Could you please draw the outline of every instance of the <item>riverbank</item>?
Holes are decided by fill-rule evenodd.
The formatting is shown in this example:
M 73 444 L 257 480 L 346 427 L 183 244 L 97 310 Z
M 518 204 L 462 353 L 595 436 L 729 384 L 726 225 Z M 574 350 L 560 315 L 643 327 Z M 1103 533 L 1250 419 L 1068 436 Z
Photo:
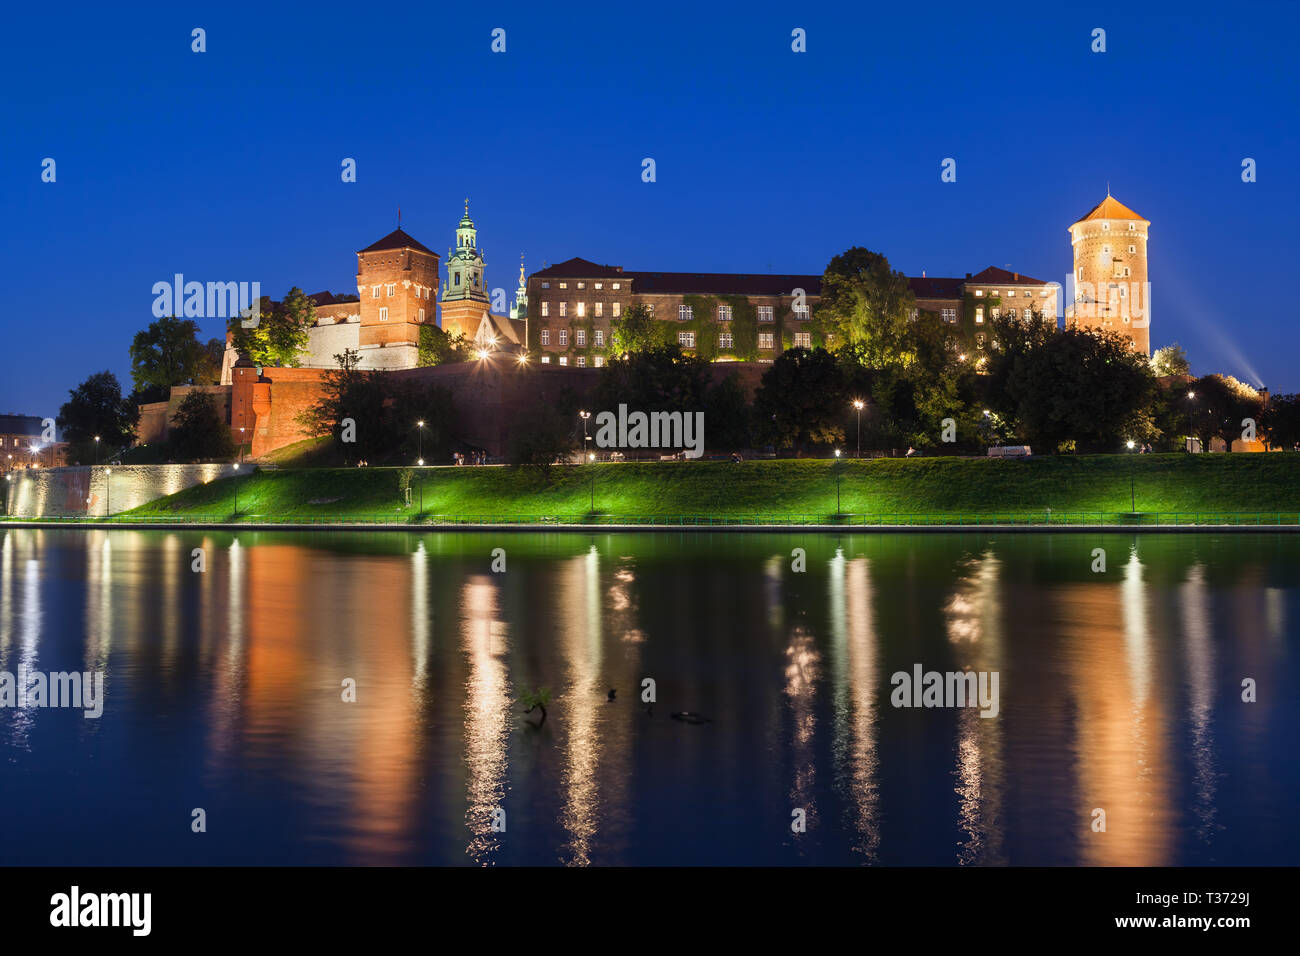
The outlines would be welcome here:
M 1150 455 L 1059 457 L 1018 460 L 942 458 L 902 460 L 619 463 L 552 468 L 549 473 L 503 467 L 261 470 L 245 476 L 215 480 L 154 501 L 112 519 L 113 525 L 175 523 L 318 527 L 409 525 L 440 527 L 500 526 L 703 527 L 1050 527 L 1287 526 L 1300 522 L 1300 455 L 1279 453 L 1245 455 Z

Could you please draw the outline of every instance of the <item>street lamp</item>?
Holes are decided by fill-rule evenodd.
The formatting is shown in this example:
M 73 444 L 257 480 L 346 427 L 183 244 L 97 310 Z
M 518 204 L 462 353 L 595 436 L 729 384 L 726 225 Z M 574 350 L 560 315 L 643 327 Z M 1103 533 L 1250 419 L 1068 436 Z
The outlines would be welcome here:
M 235 508 L 234 514 L 236 518 L 239 512 L 238 499 L 238 484 L 236 479 L 236 483 L 234 486 Z M 233 469 L 238 472 L 241 463 L 236 462 Z M 234 477 L 237 479 L 237 475 Z
M 836 472 L 837 492 L 837 504 L 836 515 L 838 516 L 842 513 L 841 504 L 841 489 L 842 475 L 837 468 Z M 841 450 L 837 448 L 833 452 L 837 462 L 841 455 Z
M 241 434 L 240 439 L 239 460 L 242 464 L 242 457 L 244 452 L 245 432 L 245 427 L 241 426 L 239 430 Z
M 865 403 L 860 399 L 854 399 L 853 404 L 857 414 L 857 444 L 856 457 L 860 460 L 860 435 L 861 413 Z
M 99 464 L 99 448 L 100 436 L 96 435 L 94 437 L 96 456 L 96 466 L 100 465 Z
M 7 471 L 4 477 L 7 483 L 6 488 L 5 511 L 6 518 L 10 515 L 9 496 L 12 484 L 12 474 Z
M 109 517 L 111 513 L 111 477 L 112 471 L 111 467 L 106 469 L 105 474 L 105 518 Z
M 591 415 L 590 411 L 580 410 L 579 414 L 583 424 L 583 435 L 584 443 L 582 447 L 584 453 L 586 452 L 588 439 L 587 430 L 587 422 Z
M 1133 459 L 1130 459 L 1131 493 L 1131 513 L 1136 513 L 1135 500 L 1135 463 Z M 1135 447 L 1135 442 L 1129 439 L 1126 443 L 1127 448 L 1131 453 Z

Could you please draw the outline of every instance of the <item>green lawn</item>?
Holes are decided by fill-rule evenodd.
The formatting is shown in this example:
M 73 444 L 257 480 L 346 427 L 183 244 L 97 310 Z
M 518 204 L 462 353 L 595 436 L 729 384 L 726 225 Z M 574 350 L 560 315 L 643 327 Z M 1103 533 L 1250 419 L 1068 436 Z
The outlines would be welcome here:
M 279 469 L 213 482 L 156 501 L 126 514 L 134 516 L 229 516 L 235 512 L 235 486 L 239 489 L 238 511 L 242 517 L 294 518 L 368 516 L 393 519 L 411 518 L 420 513 L 421 484 L 424 516 L 491 517 L 589 515 L 594 478 L 596 513 L 611 516 L 709 516 L 723 518 L 796 515 L 823 521 L 836 513 L 836 476 L 840 474 L 840 512 L 859 514 L 1035 515 L 1089 512 L 1129 513 L 1131 473 L 1134 477 L 1138 512 L 1292 512 L 1289 524 L 1300 514 L 1300 454 L 1069 456 L 1016 460 L 941 458 L 834 462 L 825 460 L 600 464 L 553 468 L 548 479 L 533 471 L 496 467 L 446 467 L 417 470 L 409 508 L 399 497 L 399 468 Z

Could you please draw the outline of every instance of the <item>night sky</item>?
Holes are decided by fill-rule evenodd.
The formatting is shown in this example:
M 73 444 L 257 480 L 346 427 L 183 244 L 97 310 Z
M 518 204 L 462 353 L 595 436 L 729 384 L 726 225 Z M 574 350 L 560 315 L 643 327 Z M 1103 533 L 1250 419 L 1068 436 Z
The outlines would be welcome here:
M 1296 3 L 1059 5 L 913 4 L 736 6 L 743 14 L 659 2 L 644 4 L 310 4 L 291 14 L 269 4 L 21 6 L 7 13 L 0 160 L 7 277 L 0 410 L 50 416 L 84 376 L 108 366 L 129 390 L 129 340 L 152 320 L 153 284 L 179 272 L 199 281 L 258 280 L 277 299 L 288 288 L 355 292 L 355 252 L 394 229 L 400 205 L 404 229 L 445 258 L 466 195 L 488 260 L 488 285 L 513 290 L 521 251 L 529 272 L 576 255 L 639 270 L 820 273 L 831 257 L 854 244 L 880 251 L 907 274 L 963 275 L 993 264 L 1061 283 L 1072 266 L 1067 226 L 1111 192 L 1151 222 L 1152 346 L 1183 343 L 1197 373 L 1221 371 L 1286 392 L 1300 390 L 1295 282 L 1299 206 L 1296 179 L 1300 10 Z M 207 29 L 207 53 L 191 53 L 191 28 Z M 957 159 L 957 183 L 940 183 L 940 162 Z M 790 52 L 793 28 L 806 29 L 808 53 Z M 358 182 L 340 181 L 343 158 L 357 159 Z M 1241 182 L 1242 158 L 1257 160 L 1258 182 Z M 1091 53 L 1093 28 L 1106 28 L 1107 53 Z M 57 160 L 57 183 L 41 183 L 43 158 Z M 642 158 L 656 159 L 657 183 L 641 182 Z M 489 51 L 494 27 L 506 29 L 506 53 Z M 222 335 L 222 319 L 204 320 L 204 337 Z

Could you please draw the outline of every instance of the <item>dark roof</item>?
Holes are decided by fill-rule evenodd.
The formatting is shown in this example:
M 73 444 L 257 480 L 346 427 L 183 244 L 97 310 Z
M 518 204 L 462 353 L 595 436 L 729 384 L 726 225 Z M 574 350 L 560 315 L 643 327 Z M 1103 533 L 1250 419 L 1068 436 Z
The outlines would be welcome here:
M 324 306 L 332 304 L 335 302 L 333 295 L 327 291 L 321 292 L 309 295 L 308 298 L 317 306 Z
M 360 253 L 407 248 L 413 249 L 428 254 L 436 256 L 434 252 L 426 247 L 399 228 L 386 236 L 360 251 Z
M 1045 281 L 991 266 L 964 281 L 979 284 L 995 284 L 1047 285 Z
M 580 278 L 592 278 L 623 275 L 622 268 L 618 266 L 600 265 L 581 258 L 575 257 L 564 262 L 553 265 L 532 274 L 533 277 Z
M 821 295 L 822 276 L 801 275 L 733 274 L 655 272 L 625 272 L 633 281 L 632 291 L 637 294 L 686 294 L 790 296 L 797 287 L 810 296 Z
M 961 299 L 961 286 L 967 280 L 945 277 L 908 277 L 909 288 L 917 298 L 926 299 Z
M 0 414 L 0 434 L 9 435 L 15 435 L 39 438 L 43 432 L 42 417 L 14 414 Z M 56 441 L 63 441 L 61 429 L 56 428 Z

